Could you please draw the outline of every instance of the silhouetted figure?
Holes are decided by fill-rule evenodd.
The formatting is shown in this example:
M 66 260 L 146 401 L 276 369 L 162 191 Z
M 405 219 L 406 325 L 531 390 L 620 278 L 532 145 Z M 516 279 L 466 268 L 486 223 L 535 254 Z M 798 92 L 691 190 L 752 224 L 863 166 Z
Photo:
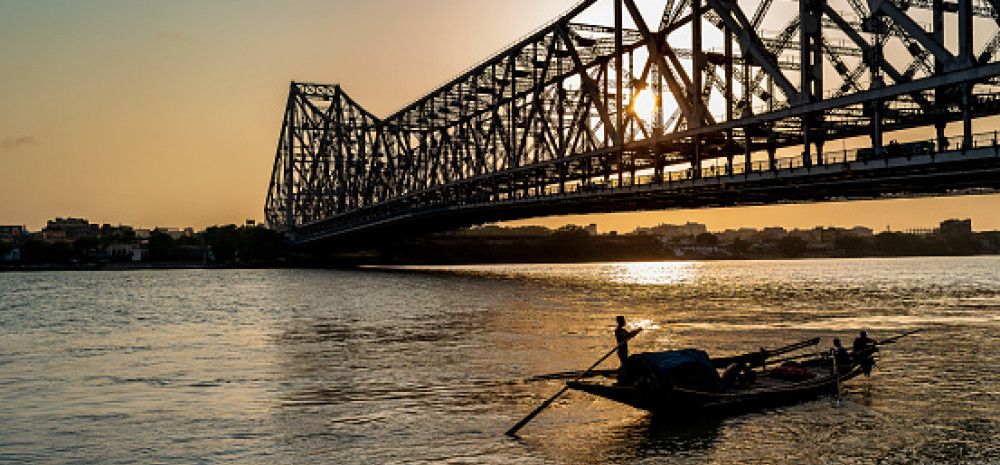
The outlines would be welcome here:
M 873 354 L 878 351 L 875 340 L 868 338 L 866 331 L 860 331 L 859 336 L 854 341 L 852 354 L 854 361 L 862 367 L 865 376 L 870 376 L 871 370 L 874 364 Z
M 756 378 L 756 374 L 745 362 L 734 362 L 726 368 L 720 378 L 724 387 L 729 388 L 745 387 L 753 383 Z
M 834 356 L 839 370 L 843 370 L 850 367 L 852 358 L 850 354 L 846 348 L 844 348 L 839 338 L 833 338 L 834 352 Z
M 619 346 L 617 352 L 620 361 L 621 367 L 624 367 L 629 354 L 627 341 L 631 339 L 641 331 L 641 328 L 631 331 L 625 328 L 626 321 L 624 316 L 617 316 L 616 318 L 617 326 L 614 332 L 615 338 Z

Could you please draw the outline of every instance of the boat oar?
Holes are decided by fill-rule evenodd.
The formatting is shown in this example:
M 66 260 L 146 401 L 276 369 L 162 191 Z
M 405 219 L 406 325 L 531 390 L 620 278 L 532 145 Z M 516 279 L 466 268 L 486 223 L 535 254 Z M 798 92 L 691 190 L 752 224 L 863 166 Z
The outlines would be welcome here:
M 542 404 L 504 433 L 508 436 L 515 436 L 516 433 L 569 389 L 568 383 L 562 389 L 542 403 Z M 579 376 L 572 381 L 577 382 L 586 377 L 599 365 L 625 345 L 640 332 L 644 328 L 639 328 L 636 333 L 613 348 Z
M 918 329 L 910 331 L 876 342 L 875 346 L 876 345 L 880 345 L 891 344 L 896 342 L 900 339 L 904 337 L 912 335 L 923 331 L 923 329 Z
M 821 340 L 819 337 L 810 339 L 791 344 L 786 346 L 774 349 L 767 350 L 768 355 L 779 355 L 797 350 L 804 348 L 813 346 L 818 345 Z
M 805 358 L 816 357 L 826 355 L 828 352 L 816 352 L 814 353 L 809 353 L 797 355 L 769 361 L 769 364 L 774 364 L 797 360 Z M 876 342 L 876 345 L 883 345 L 895 343 L 900 339 L 904 337 L 924 331 L 923 329 L 918 329 Z

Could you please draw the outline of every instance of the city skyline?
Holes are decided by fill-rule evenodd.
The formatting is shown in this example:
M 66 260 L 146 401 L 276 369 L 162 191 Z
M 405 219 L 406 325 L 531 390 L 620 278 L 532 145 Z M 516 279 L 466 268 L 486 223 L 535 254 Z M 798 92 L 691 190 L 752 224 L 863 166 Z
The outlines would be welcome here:
M 66 1 L 14 4 L 0 17 L 0 53 L 9 71 L 0 77 L 0 96 L 7 110 L 0 117 L 0 198 L 0 223 L 24 224 L 35 230 L 54 216 L 79 216 L 138 226 L 187 225 L 198 227 L 260 219 L 285 91 L 290 80 L 338 82 L 375 114 L 387 115 L 570 7 L 567 1 L 485 3 L 436 0 L 417 5 L 388 0 L 363 3 L 302 1 L 289 5 L 247 5 L 230 2 L 203 3 L 184 1 L 158 5 L 103 1 L 82 4 Z M 887 224 L 901 229 L 925 226 L 946 217 L 972 217 L 980 228 L 1000 229 L 1000 208 L 995 195 L 989 196 L 630 213 L 530 219 L 512 223 L 549 225 L 597 222 L 604 229 L 626 230 L 661 222 L 700 221 L 717 228 L 777 224 L 789 227 L 817 222 L 837 226 L 860 224 L 880 230 Z M 977 121 L 977 130 L 995 130 L 992 120 Z M 411 21 L 418 12 L 439 21 Z M 355 40 L 361 33 L 373 40 Z M 295 12 L 310 11 L 305 19 Z M 378 52 L 380 60 L 367 59 Z
M 572 226 L 593 229 L 596 234 L 616 233 L 630 234 L 665 226 L 671 227 L 698 226 L 711 233 L 719 233 L 746 230 L 760 230 L 776 228 L 792 231 L 808 231 L 818 229 L 845 229 L 868 228 L 872 233 L 891 232 L 932 231 L 942 222 L 954 220 L 967 220 L 971 222 L 973 231 L 982 232 L 996 231 L 1000 229 L 984 227 L 977 223 L 975 219 L 958 215 L 943 217 L 929 223 L 896 228 L 889 222 L 878 229 L 861 223 L 829 224 L 820 223 L 808 224 L 804 221 L 794 226 L 772 223 L 766 223 L 720 226 L 693 220 L 674 222 L 640 223 L 626 229 L 617 229 L 598 223 L 586 223 L 598 215 L 571 215 L 551 218 L 551 224 L 527 221 L 489 223 L 463 228 L 472 231 L 485 227 L 515 228 L 524 227 L 539 227 L 555 230 L 563 226 Z M 171 233 L 200 232 L 213 227 L 236 226 L 254 227 L 263 225 L 250 217 L 241 222 L 208 225 L 203 227 L 187 225 L 140 225 L 108 222 L 97 219 L 69 216 L 58 216 L 46 220 L 45 224 L 34 228 L 19 223 L 0 223 L 0 228 L 21 228 L 28 233 L 41 233 L 55 225 L 74 222 L 92 227 L 130 228 L 138 232 L 148 233 L 154 231 Z M 580 221 L 568 221 L 573 217 Z

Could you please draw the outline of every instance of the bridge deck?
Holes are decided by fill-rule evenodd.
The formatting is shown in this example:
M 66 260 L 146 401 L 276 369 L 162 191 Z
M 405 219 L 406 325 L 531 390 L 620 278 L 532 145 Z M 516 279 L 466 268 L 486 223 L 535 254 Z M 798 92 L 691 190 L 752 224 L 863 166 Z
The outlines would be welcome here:
M 906 157 L 895 157 L 864 161 L 844 159 L 819 166 L 803 167 L 798 157 L 781 160 L 777 169 L 729 174 L 723 172 L 692 179 L 688 173 L 656 183 L 650 182 L 599 189 L 512 197 L 504 200 L 481 202 L 433 202 L 418 208 L 409 208 L 402 202 L 394 208 L 388 205 L 360 210 L 347 215 L 306 225 L 296 230 L 293 243 L 328 242 L 324 246 L 336 246 L 338 241 L 347 246 L 375 242 L 404 230 L 409 234 L 446 230 L 459 226 L 540 216 L 688 208 L 698 208 L 910 197 L 926 195 L 961 195 L 991 193 L 1000 188 L 1000 144 L 991 143 L 986 146 Z

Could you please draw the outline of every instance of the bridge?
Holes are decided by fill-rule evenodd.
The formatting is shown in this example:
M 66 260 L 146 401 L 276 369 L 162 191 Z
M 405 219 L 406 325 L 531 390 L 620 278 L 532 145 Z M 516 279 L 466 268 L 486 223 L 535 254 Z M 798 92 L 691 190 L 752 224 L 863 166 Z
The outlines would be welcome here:
M 1000 0 L 584 0 L 550 23 L 389 116 L 381 118 L 365 110 L 337 85 L 291 83 L 265 207 L 266 221 L 298 245 L 344 246 L 482 223 L 549 215 L 981 193 L 1000 188 L 1000 150 L 997 131 L 981 129 L 1000 113 Z

